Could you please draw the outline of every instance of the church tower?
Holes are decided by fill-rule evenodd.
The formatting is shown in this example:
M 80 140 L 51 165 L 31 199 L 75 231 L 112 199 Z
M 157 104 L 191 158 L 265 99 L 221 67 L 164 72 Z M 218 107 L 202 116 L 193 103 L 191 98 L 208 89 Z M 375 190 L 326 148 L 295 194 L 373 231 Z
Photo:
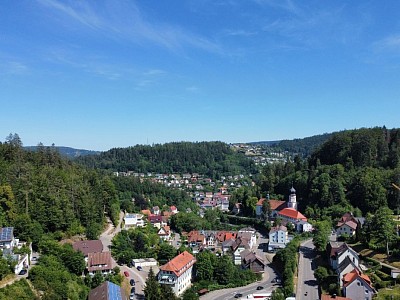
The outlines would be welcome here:
M 288 203 L 287 204 L 288 208 L 295 208 L 293 209 L 297 210 L 296 191 L 292 185 L 292 189 L 291 187 L 290 192 Z

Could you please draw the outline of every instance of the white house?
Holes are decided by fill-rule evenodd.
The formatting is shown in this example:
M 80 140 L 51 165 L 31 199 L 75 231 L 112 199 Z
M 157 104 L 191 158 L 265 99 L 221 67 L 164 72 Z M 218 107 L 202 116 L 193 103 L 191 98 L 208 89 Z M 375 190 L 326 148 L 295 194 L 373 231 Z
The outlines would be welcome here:
M 300 220 L 295 223 L 296 231 L 299 232 L 311 232 L 313 230 L 313 226 L 308 222 L 303 220 Z
M 345 243 L 335 242 L 330 242 L 330 264 L 333 269 L 336 270 L 341 263 L 348 257 L 356 266 L 359 266 L 359 257 L 357 253 L 350 247 Z
M 160 238 L 160 239 L 165 240 L 169 240 L 171 238 L 171 234 L 170 227 L 166 225 L 162 227 L 158 230 L 158 232 L 157 233 Z
M 273 251 L 276 249 L 281 249 L 286 247 L 290 240 L 289 239 L 288 232 L 286 227 L 281 225 L 282 226 L 272 227 L 269 233 L 269 236 L 268 251 Z
M 136 214 L 126 213 L 124 219 L 124 224 L 125 222 L 124 228 L 127 229 L 131 228 L 132 227 L 144 227 L 145 225 L 142 214 Z
M 164 284 L 169 285 L 177 296 L 181 295 L 184 291 L 190 287 L 192 278 L 192 270 L 196 260 L 194 256 L 185 250 L 184 252 L 175 257 L 165 265 L 161 266 L 157 277 L 160 284 Z

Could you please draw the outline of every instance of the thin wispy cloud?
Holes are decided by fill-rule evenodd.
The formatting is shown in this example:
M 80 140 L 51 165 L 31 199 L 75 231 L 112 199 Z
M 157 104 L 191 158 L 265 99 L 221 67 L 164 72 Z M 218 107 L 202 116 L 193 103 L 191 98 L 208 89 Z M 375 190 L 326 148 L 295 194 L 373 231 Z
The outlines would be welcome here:
M 237 29 L 239 30 L 225 30 L 223 33 L 228 36 L 239 36 L 248 37 L 252 36 L 257 35 L 257 32 L 253 31 L 249 31 L 241 29 Z
M 20 75 L 27 74 L 28 70 L 28 66 L 23 63 L 16 61 L 10 61 L 6 62 L 0 63 L 0 74 L 7 75 Z
M 373 43 L 373 47 L 375 51 L 381 52 L 386 51 L 384 52 L 389 52 L 394 51 L 399 53 L 400 55 L 400 34 L 396 35 L 391 35 Z
M 222 53 L 221 46 L 213 41 L 186 30 L 178 26 L 159 22 L 155 20 L 148 20 L 139 7 L 132 2 L 127 3 L 123 2 L 111 2 L 102 8 L 98 2 L 90 2 L 86 3 L 80 2 L 70 2 L 68 5 L 55 0 L 38 0 L 38 3 L 49 9 L 68 17 L 70 21 L 76 22 L 92 30 L 99 31 L 104 34 L 105 32 L 114 38 L 118 38 L 138 44 L 151 43 L 164 47 L 172 51 L 181 51 L 187 47 L 194 48 L 214 53 Z

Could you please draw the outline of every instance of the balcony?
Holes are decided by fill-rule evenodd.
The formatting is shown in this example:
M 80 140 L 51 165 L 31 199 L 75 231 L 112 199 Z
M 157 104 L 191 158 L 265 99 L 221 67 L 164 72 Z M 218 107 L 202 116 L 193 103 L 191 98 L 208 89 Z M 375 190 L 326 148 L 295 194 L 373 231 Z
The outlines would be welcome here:
M 172 276 L 163 275 L 159 278 L 158 282 L 161 284 L 166 284 L 173 285 L 177 282 L 176 281 Z

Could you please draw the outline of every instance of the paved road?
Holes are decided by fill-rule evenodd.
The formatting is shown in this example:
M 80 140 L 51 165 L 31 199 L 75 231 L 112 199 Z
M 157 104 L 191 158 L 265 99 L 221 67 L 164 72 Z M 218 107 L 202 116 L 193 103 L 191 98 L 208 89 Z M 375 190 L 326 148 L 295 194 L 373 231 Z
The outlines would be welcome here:
M 240 293 L 244 296 L 241 297 L 244 298 L 250 294 L 257 293 L 266 292 L 275 290 L 278 286 L 271 282 L 277 275 L 273 269 L 269 265 L 266 259 L 264 250 L 267 249 L 268 240 L 265 236 L 259 235 L 256 244 L 253 249 L 257 254 L 265 260 L 267 264 L 265 268 L 264 275 L 262 280 L 243 287 L 232 288 L 213 291 L 204 295 L 199 298 L 202 300 L 227 300 L 234 299 L 235 294 Z M 257 290 L 258 285 L 264 288 L 261 290 Z
M 298 277 L 297 292 L 296 290 L 297 299 L 309 299 L 314 300 L 319 299 L 318 286 L 317 282 L 314 276 L 314 270 L 317 268 L 315 259 L 316 255 L 315 248 L 311 240 L 307 240 L 300 245 L 299 252 L 299 260 Z

